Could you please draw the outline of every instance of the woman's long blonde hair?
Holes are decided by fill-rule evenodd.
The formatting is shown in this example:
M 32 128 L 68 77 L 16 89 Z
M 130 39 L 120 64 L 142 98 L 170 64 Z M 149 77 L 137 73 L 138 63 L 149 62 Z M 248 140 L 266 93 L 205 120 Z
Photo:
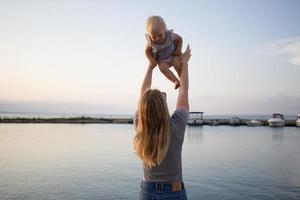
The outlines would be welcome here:
M 161 162 L 166 155 L 168 149 L 170 144 L 170 117 L 166 101 L 163 95 L 159 90 L 155 89 L 148 89 L 141 98 L 139 102 L 138 109 L 138 120 L 136 130 L 136 134 L 134 138 L 134 147 L 136 152 L 138 156 L 143 162 L 147 163 L 150 167 L 155 166 Z

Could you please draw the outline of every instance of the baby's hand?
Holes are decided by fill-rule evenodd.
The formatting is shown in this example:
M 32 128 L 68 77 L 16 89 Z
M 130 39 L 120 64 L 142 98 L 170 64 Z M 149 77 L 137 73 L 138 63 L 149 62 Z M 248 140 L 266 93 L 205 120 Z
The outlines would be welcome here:
M 153 68 L 152 69 L 156 67 L 157 63 L 158 64 L 156 60 L 152 59 L 150 60 L 149 61 L 149 67 Z

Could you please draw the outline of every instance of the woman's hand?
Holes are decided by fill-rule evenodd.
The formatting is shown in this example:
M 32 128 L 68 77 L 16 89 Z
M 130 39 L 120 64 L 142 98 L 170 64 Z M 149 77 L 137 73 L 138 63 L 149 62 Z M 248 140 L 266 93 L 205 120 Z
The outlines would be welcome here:
M 180 50 L 177 51 L 176 49 L 173 54 L 174 58 L 176 56 L 181 56 L 181 54 L 182 54 Z
M 185 51 L 181 56 L 181 62 L 187 64 L 191 56 L 191 49 L 189 45 L 188 45 Z

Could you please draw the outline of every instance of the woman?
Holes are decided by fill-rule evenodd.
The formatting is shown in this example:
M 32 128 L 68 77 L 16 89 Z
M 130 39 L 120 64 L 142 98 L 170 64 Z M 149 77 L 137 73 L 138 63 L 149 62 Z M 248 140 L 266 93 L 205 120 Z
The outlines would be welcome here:
M 181 59 L 182 65 L 182 70 L 180 78 L 180 85 L 176 108 L 175 112 L 170 117 L 167 105 L 164 95 L 158 89 L 151 89 L 152 76 L 152 72 L 155 66 L 149 65 L 141 88 L 140 98 L 136 115 L 134 121 L 136 130 L 136 134 L 134 140 L 134 148 L 138 156 L 143 162 L 143 166 L 144 176 L 141 185 L 140 199 L 187 199 L 186 192 L 182 178 L 182 170 L 181 155 L 185 129 L 188 119 L 189 108 L 188 93 L 189 82 L 188 73 L 188 62 L 191 56 L 191 50 L 189 45 L 186 50 L 182 55 Z

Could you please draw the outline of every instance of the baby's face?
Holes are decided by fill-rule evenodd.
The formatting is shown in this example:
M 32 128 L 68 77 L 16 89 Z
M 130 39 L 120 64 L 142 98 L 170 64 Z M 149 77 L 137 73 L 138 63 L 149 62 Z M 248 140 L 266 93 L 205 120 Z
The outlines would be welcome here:
M 161 27 L 158 28 L 149 30 L 149 33 L 151 40 L 157 43 L 163 43 L 165 40 L 165 30 Z

